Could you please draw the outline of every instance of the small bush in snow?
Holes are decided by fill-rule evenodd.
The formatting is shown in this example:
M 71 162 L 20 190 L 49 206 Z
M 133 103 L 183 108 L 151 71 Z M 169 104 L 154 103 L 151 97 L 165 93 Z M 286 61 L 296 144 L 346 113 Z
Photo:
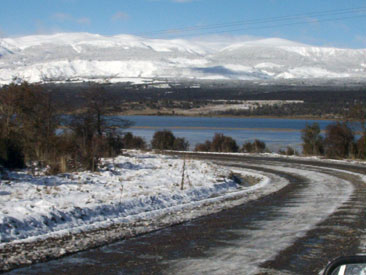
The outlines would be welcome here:
M 252 143 L 248 141 L 249 142 L 245 142 L 242 147 L 242 151 L 245 152 L 249 152 L 247 153 L 253 152 L 253 145 Z
M 146 149 L 146 144 L 144 140 L 140 137 L 136 136 L 133 136 L 133 134 L 129 132 L 128 132 L 123 136 L 122 141 L 122 145 L 124 149 Z
M 264 153 L 266 150 L 266 146 L 265 142 L 264 142 L 260 140 L 256 139 L 252 142 L 245 142 L 242 147 L 242 152 L 253 153 Z
M 298 155 L 297 151 L 296 151 L 290 146 L 286 147 L 286 148 L 284 151 L 283 149 L 279 150 L 279 154 L 290 156 L 294 155 Z
M 156 131 L 151 142 L 152 147 L 153 149 L 164 150 L 175 150 L 184 151 L 188 149 L 189 145 L 188 141 L 187 141 L 183 138 L 176 138 L 172 132 L 168 130 L 165 130 L 161 131 Z
M 336 122 L 338 123 L 328 125 L 326 129 L 326 135 L 324 145 L 325 143 L 325 152 L 327 157 L 336 158 L 343 158 L 348 157 L 354 154 L 355 147 L 354 142 L 354 136 L 351 130 L 346 123 L 342 123 Z
M 362 136 L 361 136 L 357 142 L 357 154 L 358 158 L 362 159 L 366 159 L 366 135 Z
M 211 144 L 211 151 L 218 152 L 236 152 L 238 151 L 238 147 L 235 140 L 232 138 L 219 133 L 216 133 L 213 138 Z
M 189 146 L 188 140 L 187 142 L 184 138 L 175 138 L 173 145 L 173 150 L 181 151 L 185 151 L 188 150 Z
M 216 133 L 213 138 L 212 141 L 207 140 L 206 142 L 201 144 L 197 144 L 195 147 L 195 151 L 217 152 L 238 152 L 238 147 L 236 141 L 232 138 L 228 136 L 226 136 L 220 133 Z
M 206 142 L 201 144 L 196 144 L 195 149 L 195 151 L 202 152 L 209 152 L 211 149 L 211 141 L 207 140 L 208 141 L 204 141 Z
M 0 165 L 2 165 L 7 168 L 24 168 L 25 164 L 24 161 L 24 157 L 21 145 L 15 140 L 8 139 L 4 138 L 0 138 Z
M 324 142 L 323 138 L 321 134 L 320 128 L 318 123 L 314 123 L 311 125 L 307 124 L 305 128 L 300 132 L 302 132 L 303 148 L 303 153 L 306 155 L 320 155 L 324 154 Z

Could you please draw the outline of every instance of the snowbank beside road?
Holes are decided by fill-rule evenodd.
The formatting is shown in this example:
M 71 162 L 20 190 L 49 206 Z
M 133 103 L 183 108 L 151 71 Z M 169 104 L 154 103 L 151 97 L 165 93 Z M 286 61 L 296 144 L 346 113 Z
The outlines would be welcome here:
M 183 206 L 200 207 L 199 202 L 215 199 L 245 190 L 251 191 L 257 187 L 244 187 L 229 179 L 231 171 L 213 164 L 196 160 L 186 160 L 185 168 L 184 189 L 181 191 L 183 160 L 175 157 L 135 152 L 129 156 L 120 156 L 113 160 L 107 159 L 103 160 L 100 170 L 96 173 L 86 172 L 77 172 L 54 176 L 32 176 L 25 171 L 11 173 L 9 180 L 1 182 L 0 191 L 0 237 L 1 245 L 16 241 L 30 241 L 50 237 L 59 237 L 65 234 L 81 232 L 103 228 L 109 224 L 133 222 L 137 216 L 143 214 L 148 220 L 150 212 L 152 219 L 157 211 L 162 211 L 168 209 L 179 211 Z M 258 187 L 262 187 L 270 180 L 264 176 L 259 176 L 262 180 Z M 236 172 L 245 173 L 245 171 L 234 171 Z

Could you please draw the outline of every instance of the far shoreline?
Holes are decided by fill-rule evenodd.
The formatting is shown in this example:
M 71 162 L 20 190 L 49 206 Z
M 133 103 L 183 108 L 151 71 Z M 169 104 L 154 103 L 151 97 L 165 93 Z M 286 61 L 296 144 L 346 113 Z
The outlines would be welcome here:
M 280 119 L 295 120 L 309 120 L 332 121 L 342 121 L 342 119 L 340 118 L 322 118 L 310 116 L 249 116 L 237 115 L 239 116 L 231 115 L 215 115 L 217 114 L 209 115 L 201 115 L 191 114 L 193 115 L 177 113 L 173 114 L 169 113 L 132 113 L 134 112 L 126 114 L 125 113 L 121 113 L 111 114 L 114 116 L 123 116 L 127 117 L 131 116 L 148 116 L 155 117 L 153 116 L 162 117 L 182 117 L 205 118 L 231 118 L 252 119 L 250 118 L 257 119 L 275 119 L 282 120 Z

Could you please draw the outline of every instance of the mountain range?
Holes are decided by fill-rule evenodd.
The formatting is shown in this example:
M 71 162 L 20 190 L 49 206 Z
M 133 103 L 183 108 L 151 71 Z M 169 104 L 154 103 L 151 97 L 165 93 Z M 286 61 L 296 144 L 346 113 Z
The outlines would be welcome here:
M 253 80 L 289 79 L 313 79 L 366 78 L 366 49 L 344 49 L 329 47 L 317 47 L 277 38 L 261 39 L 240 42 L 173 39 L 169 40 L 144 38 L 130 35 L 105 36 L 87 33 L 60 33 L 51 35 L 36 35 L 13 38 L 0 38 L 0 84 L 6 84 L 13 81 L 48 82 L 93 81 L 124 82 L 128 81 L 137 83 L 156 78 L 172 79 Z

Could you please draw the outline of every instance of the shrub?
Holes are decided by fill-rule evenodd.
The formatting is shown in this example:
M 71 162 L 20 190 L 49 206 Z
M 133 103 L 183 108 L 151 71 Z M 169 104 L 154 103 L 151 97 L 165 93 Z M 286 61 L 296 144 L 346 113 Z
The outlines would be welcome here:
M 238 147 L 235 140 L 232 138 L 219 133 L 216 133 L 213 138 L 211 143 L 211 147 L 210 151 L 217 152 L 236 152 L 238 151 Z
M 84 167 L 82 162 L 82 158 L 80 155 L 80 148 L 78 144 L 78 139 L 73 132 L 69 131 L 65 131 L 62 135 L 57 136 L 55 143 L 55 148 L 54 146 L 53 154 L 48 157 L 48 165 L 51 167 L 48 171 L 49 174 L 65 173 L 66 172 L 80 169 Z
M 219 133 L 216 133 L 211 141 L 208 140 L 201 144 L 197 144 L 195 147 L 195 151 L 210 152 L 238 152 L 238 147 L 236 141 L 232 138 Z
M 324 150 L 323 137 L 319 134 L 321 133 L 320 128 L 318 123 L 314 123 L 310 125 L 307 124 L 305 128 L 300 132 L 302 132 L 303 148 L 303 153 L 306 155 L 322 155 L 324 154 Z
M 206 142 L 205 140 L 205 143 L 198 144 L 196 145 L 194 150 L 196 151 L 205 152 L 209 152 L 211 149 L 211 141 L 207 140 Z
M 361 136 L 357 142 L 357 157 L 361 159 L 366 159 L 366 136 Z
M 242 147 L 242 151 L 245 152 L 249 153 L 253 152 L 253 145 L 252 143 L 248 141 L 249 142 L 245 142 Z
M 261 153 L 265 152 L 266 146 L 265 142 L 264 142 L 260 140 L 255 139 L 253 143 L 254 152 Z
M 21 145 L 14 140 L 2 138 L 0 140 L 0 165 L 4 166 L 4 167 L 12 169 L 17 168 L 24 168 L 25 166 L 24 157 Z
M 252 153 L 261 153 L 265 152 L 266 148 L 266 143 L 260 140 L 256 139 L 251 143 L 252 142 L 245 142 L 242 147 L 241 151 L 243 152 Z
M 172 132 L 167 130 L 162 130 L 164 131 L 156 131 L 151 142 L 152 147 L 153 149 L 166 150 L 187 150 L 189 146 L 189 143 L 183 138 L 176 138 Z
M 123 148 L 126 149 L 133 149 L 133 143 L 134 143 L 133 141 L 134 137 L 132 133 L 131 132 L 127 132 L 123 137 L 122 140 Z
M 123 140 L 120 135 L 115 132 L 108 132 L 106 135 L 105 141 L 104 144 L 103 157 L 114 157 L 120 154 L 124 146 L 123 141 Z
M 290 156 L 298 154 L 297 153 L 291 146 L 287 146 L 285 150 L 283 149 L 279 150 L 279 154 L 284 155 Z
M 292 147 L 288 146 L 286 149 L 286 155 L 292 156 L 290 155 L 295 155 L 296 153 L 294 149 Z
M 173 145 L 173 150 L 182 151 L 187 151 L 189 147 L 189 142 L 184 139 L 186 138 L 175 138 Z
M 326 136 L 324 144 L 325 144 L 325 152 L 327 157 L 336 158 L 344 158 L 350 156 L 353 150 L 354 146 L 353 144 L 354 138 L 352 131 L 347 125 L 346 123 L 342 123 L 336 122 L 338 123 L 328 125 L 326 129 Z
M 136 136 L 133 136 L 133 134 L 129 132 L 127 132 L 122 139 L 122 145 L 124 149 L 146 149 L 146 144 L 144 140 L 140 137 Z
M 153 149 L 166 150 L 172 150 L 173 148 L 175 137 L 172 132 L 167 130 L 162 130 L 164 131 L 159 131 L 155 132 L 152 140 L 151 143 Z

